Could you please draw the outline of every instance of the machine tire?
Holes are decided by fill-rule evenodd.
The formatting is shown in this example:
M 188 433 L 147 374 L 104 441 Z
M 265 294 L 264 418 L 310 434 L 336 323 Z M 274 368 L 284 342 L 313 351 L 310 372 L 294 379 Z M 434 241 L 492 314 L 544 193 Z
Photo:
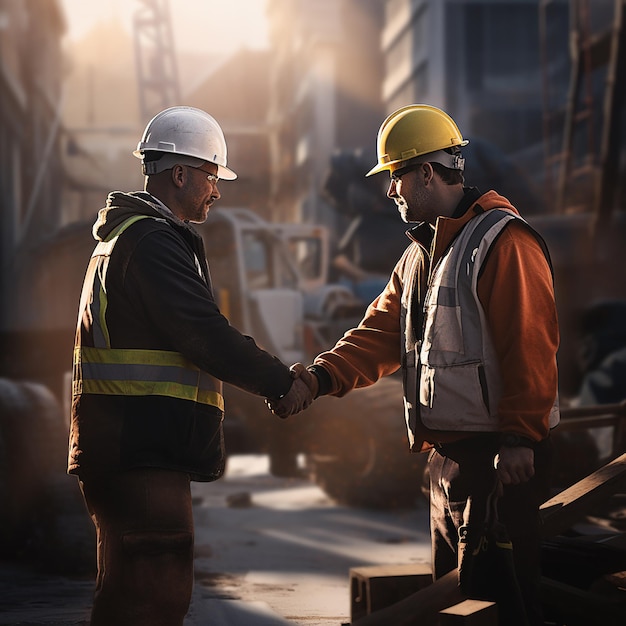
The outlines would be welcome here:
M 44 562 L 51 570 L 76 572 L 81 568 L 92 572 L 95 550 L 93 526 L 86 510 L 75 478 L 66 475 L 67 451 L 67 426 L 62 416 L 61 409 L 52 392 L 45 386 L 37 382 L 0 378 L 0 557 L 35 557 Z
M 349 506 L 377 509 L 411 508 L 422 495 L 422 477 L 427 458 L 426 454 L 413 454 L 409 451 L 402 405 L 402 384 L 397 378 L 384 378 L 371 387 L 353 391 L 344 398 L 323 397 L 316 401 L 308 411 L 307 421 L 316 428 L 312 440 L 312 448 L 307 456 L 307 463 L 313 479 L 329 496 L 339 503 Z

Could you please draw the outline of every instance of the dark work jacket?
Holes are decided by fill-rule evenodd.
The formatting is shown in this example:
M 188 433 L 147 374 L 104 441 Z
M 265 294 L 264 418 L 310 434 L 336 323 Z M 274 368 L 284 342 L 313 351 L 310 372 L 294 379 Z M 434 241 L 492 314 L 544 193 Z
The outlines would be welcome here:
M 120 235 L 110 257 L 105 283 L 107 299 L 106 318 L 111 348 L 168 351 L 180 353 L 200 369 L 222 381 L 263 397 L 278 398 L 289 390 L 292 382 L 287 365 L 257 346 L 253 339 L 237 331 L 220 312 L 214 299 L 202 239 L 191 226 L 179 220 L 146 192 L 129 193 L 112 192 L 94 227 L 94 237 L 100 241 L 134 214 L 148 215 L 158 219 L 141 219 L 130 226 Z M 131 396 L 81 393 L 79 388 L 72 401 L 68 471 L 81 477 L 140 467 L 154 467 L 186 472 L 195 480 L 213 480 L 220 477 L 224 470 L 223 414 L 219 407 L 162 395 Z M 92 346 L 91 325 L 87 315 L 78 320 L 76 346 Z

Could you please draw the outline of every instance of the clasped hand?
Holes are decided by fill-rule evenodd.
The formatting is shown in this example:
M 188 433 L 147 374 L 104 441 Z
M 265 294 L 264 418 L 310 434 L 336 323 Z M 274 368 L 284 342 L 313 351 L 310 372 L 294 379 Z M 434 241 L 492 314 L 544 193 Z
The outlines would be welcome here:
M 296 363 L 289 368 L 293 379 L 292 386 L 287 394 L 279 400 L 274 401 L 266 400 L 267 406 L 274 414 L 283 419 L 295 414 L 307 408 L 311 405 L 317 394 L 318 390 L 318 382 L 316 376 L 306 369 L 302 363 Z

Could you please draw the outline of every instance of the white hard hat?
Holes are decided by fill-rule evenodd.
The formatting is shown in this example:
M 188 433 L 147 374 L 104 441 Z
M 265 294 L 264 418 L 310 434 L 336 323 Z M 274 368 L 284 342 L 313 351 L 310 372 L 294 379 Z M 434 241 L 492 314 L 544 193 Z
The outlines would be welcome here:
M 143 160 L 146 152 L 157 152 L 164 153 L 163 158 L 156 161 L 144 160 L 144 172 L 152 174 L 170 168 L 177 163 L 198 166 L 207 161 L 218 166 L 218 177 L 227 180 L 234 180 L 238 175 L 227 167 L 227 149 L 223 131 L 215 119 L 204 111 L 190 106 L 175 106 L 161 111 L 149 122 L 133 155 Z M 173 159 L 174 155 L 181 155 Z

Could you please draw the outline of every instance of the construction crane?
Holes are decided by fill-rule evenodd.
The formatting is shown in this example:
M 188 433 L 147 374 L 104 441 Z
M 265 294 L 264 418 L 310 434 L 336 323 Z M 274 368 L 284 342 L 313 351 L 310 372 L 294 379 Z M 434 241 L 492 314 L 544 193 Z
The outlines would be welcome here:
M 136 0 L 140 6 L 133 17 L 135 57 L 140 104 L 141 120 L 149 119 L 160 110 L 178 103 L 180 99 L 180 90 L 171 20 L 168 0 Z

